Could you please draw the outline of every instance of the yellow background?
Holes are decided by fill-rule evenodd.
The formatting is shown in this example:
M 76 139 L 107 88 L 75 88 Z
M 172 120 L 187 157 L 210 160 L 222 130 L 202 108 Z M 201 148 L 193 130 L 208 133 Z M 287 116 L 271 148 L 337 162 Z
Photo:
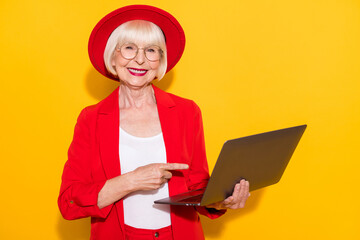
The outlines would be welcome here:
M 62 170 L 77 116 L 82 108 L 97 102 L 106 96 L 116 87 L 116 83 L 103 77 L 93 69 L 87 55 L 87 40 L 94 25 L 108 12 L 125 5 L 139 3 L 155 5 L 172 13 L 183 26 L 187 39 L 185 52 L 180 62 L 158 85 L 165 90 L 196 101 L 202 109 L 209 165 L 212 170 L 223 142 L 227 139 L 303 124 L 309 125 L 279 184 L 253 192 L 244 210 L 231 211 L 221 218 L 213 221 L 202 218 L 206 239 L 360 239 L 360 196 L 358 184 L 360 179 L 359 139 L 360 111 L 360 0 L 255 0 L 251 1 L 237 0 L 212 1 L 198 0 L 121 1 L 69 0 L 1 0 L 0 6 L 1 132 L 0 136 L 1 156 L 0 178 L 1 196 L 0 239 L 51 239 L 72 240 L 89 238 L 89 219 L 66 221 L 62 219 L 57 207 L 57 198 Z

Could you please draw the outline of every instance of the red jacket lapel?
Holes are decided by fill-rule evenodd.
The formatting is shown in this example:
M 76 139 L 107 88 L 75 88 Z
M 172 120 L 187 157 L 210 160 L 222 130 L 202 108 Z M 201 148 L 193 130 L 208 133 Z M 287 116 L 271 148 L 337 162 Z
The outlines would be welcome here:
M 180 151 L 181 152 L 180 145 L 180 126 L 178 113 L 176 105 L 170 96 L 170 95 L 156 87 L 154 87 L 155 96 L 157 101 L 158 112 L 159 116 L 164 139 L 166 151 L 167 159 L 167 163 L 181 163 Z M 184 180 L 183 176 L 181 172 L 173 172 L 173 176 L 168 183 L 169 185 L 169 192 L 170 196 L 177 194 L 184 191 Z
M 98 116 L 97 126 L 99 141 L 100 153 L 101 159 L 107 179 L 109 179 L 120 175 L 119 146 L 119 118 L 118 95 L 118 87 L 114 92 L 105 99 L 101 105 Z
M 117 88 L 113 93 L 103 100 L 102 104 L 99 110 L 98 119 L 98 123 L 97 127 L 98 131 L 100 153 L 101 159 L 107 179 L 110 179 L 120 175 L 121 173 L 119 153 L 119 117 L 119 106 L 118 102 L 119 96 L 119 88 Z M 122 230 L 123 238 L 125 240 L 124 221 L 123 203 L 122 199 L 117 203 L 115 205 L 116 209 L 120 226 Z

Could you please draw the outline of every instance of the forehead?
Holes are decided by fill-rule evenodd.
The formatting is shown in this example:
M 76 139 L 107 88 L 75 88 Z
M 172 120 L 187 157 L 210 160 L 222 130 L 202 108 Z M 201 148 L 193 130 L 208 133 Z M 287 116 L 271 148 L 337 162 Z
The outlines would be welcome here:
M 126 36 L 119 40 L 120 45 L 121 44 L 130 43 L 136 44 L 139 47 L 144 47 L 154 45 L 159 45 L 159 41 L 157 39 L 153 38 L 138 37 L 130 36 Z
M 141 44 L 137 44 L 130 42 L 126 42 L 128 43 L 125 43 L 119 46 L 117 46 L 123 50 L 138 49 L 146 49 L 161 50 L 160 46 L 154 44 L 148 45 L 143 44 L 139 43 Z
M 134 45 L 139 48 L 143 48 L 155 46 L 155 47 L 159 47 L 159 45 L 155 42 L 145 41 L 141 41 L 133 39 L 124 39 L 124 41 L 120 42 L 119 43 L 120 46 L 125 46 Z
M 160 44 L 163 37 L 162 34 L 159 29 L 152 27 L 148 25 L 142 25 L 140 24 L 136 26 L 130 26 L 124 29 L 121 33 L 118 40 L 118 43 L 122 44 L 127 43 L 134 43 L 139 46 L 159 45 Z

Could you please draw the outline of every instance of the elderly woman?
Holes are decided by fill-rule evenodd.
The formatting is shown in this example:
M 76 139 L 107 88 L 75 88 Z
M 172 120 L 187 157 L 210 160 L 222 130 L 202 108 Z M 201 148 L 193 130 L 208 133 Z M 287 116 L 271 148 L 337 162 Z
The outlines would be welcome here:
M 63 173 L 62 182 L 58 203 L 64 219 L 76 219 L 91 216 L 91 239 L 167 239 L 205 239 L 197 212 L 212 218 L 220 217 L 229 207 L 234 209 L 243 207 L 249 195 L 249 183 L 243 180 L 235 186 L 233 195 L 221 202 L 205 207 L 172 206 L 153 204 L 155 200 L 206 186 L 209 176 L 206 158 L 201 114 L 197 105 L 192 101 L 165 92 L 155 87 L 150 83 L 155 79 L 160 80 L 179 60 L 184 49 L 185 41 L 183 30 L 175 18 L 165 11 L 151 6 L 135 5 L 121 8 L 107 15 L 95 27 L 89 39 L 89 55 L 93 65 L 101 74 L 120 82 L 120 87 L 98 104 L 85 108 L 79 116 Z

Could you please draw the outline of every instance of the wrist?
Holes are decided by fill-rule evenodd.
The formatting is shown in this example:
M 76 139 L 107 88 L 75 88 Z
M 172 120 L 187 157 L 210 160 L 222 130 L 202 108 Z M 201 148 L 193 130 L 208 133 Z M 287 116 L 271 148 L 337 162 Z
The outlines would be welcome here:
M 119 176 L 119 179 L 120 177 L 123 184 L 123 188 L 127 195 L 128 194 L 138 190 L 137 188 L 136 181 L 133 180 L 136 179 L 133 172 L 129 172 Z

